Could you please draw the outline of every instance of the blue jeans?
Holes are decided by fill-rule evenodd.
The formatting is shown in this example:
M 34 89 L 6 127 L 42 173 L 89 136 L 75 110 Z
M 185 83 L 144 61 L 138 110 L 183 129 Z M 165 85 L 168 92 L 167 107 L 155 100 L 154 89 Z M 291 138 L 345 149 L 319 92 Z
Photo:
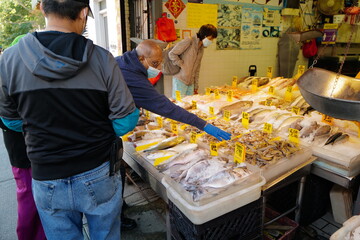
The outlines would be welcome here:
M 52 240 L 64 239 L 69 240 L 75 240 L 84 239 L 82 231 L 82 219 L 84 214 L 87 219 L 91 239 L 100 240 L 106 239 L 119 240 L 121 225 L 120 218 L 122 203 L 122 189 L 120 173 L 118 172 L 113 176 L 109 176 L 109 161 L 92 170 L 68 178 L 62 179 L 43 181 L 33 180 L 32 185 L 34 198 L 45 232 L 47 239 Z
M 180 80 L 174 77 L 173 78 L 173 86 L 172 84 L 173 91 L 172 96 L 175 100 L 176 98 L 176 91 L 180 91 L 181 95 L 182 96 L 193 95 L 194 93 L 194 84 L 188 85 L 185 84 Z

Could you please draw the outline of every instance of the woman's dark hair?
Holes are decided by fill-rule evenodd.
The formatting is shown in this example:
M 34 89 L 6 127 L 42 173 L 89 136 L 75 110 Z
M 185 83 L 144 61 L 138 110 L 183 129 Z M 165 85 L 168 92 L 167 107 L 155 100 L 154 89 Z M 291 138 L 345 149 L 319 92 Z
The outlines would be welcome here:
M 197 34 L 197 37 L 201 40 L 209 36 L 213 36 L 211 37 L 215 38 L 217 37 L 217 30 L 215 26 L 211 24 L 205 24 L 207 25 L 202 25 Z
M 42 0 L 43 9 L 46 15 L 49 14 L 54 14 L 58 16 L 63 18 L 67 18 L 72 20 L 76 20 L 81 10 L 89 6 L 89 5 L 83 2 L 70 0 Z

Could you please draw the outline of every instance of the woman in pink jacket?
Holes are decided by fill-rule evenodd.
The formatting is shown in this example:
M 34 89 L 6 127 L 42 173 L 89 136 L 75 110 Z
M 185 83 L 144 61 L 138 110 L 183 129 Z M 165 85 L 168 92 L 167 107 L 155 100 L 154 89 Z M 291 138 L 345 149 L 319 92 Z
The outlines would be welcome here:
M 173 96 L 175 99 L 175 92 L 179 90 L 182 96 L 189 95 L 198 94 L 198 83 L 200 67 L 203 54 L 204 47 L 208 47 L 217 36 L 217 31 L 216 27 L 210 24 L 206 24 L 201 27 L 196 35 L 190 38 L 186 38 L 181 41 L 175 45 L 173 49 L 169 53 L 169 58 L 173 63 L 181 68 L 179 72 L 173 76 Z

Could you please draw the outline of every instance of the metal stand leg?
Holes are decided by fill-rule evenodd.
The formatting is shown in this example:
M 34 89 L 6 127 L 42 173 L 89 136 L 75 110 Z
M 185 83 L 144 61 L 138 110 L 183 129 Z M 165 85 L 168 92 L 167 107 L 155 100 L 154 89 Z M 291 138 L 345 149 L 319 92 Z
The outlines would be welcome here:
M 295 211 L 295 220 L 298 224 L 300 220 L 301 206 L 302 208 L 302 201 L 304 189 L 305 186 L 306 176 L 303 176 L 300 181 L 298 188 L 297 198 L 296 203 L 297 209 Z
M 170 218 L 169 209 L 166 209 L 166 228 L 167 238 L 165 239 L 170 240 L 171 240 L 171 233 Z
M 264 194 L 262 197 L 263 202 L 262 213 L 262 223 L 261 225 L 263 229 L 265 222 L 265 216 L 266 202 L 266 197 Z

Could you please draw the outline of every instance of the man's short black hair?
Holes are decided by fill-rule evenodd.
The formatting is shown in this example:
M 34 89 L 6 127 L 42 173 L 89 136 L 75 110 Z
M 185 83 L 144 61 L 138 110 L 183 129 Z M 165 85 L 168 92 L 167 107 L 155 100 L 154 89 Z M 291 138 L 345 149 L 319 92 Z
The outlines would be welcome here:
M 85 8 L 85 7 L 89 7 L 90 12 L 89 1 L 83 0 L 42 0 L 43 9 L 46 15 L 49 14 L 54 14 L 58 16 L 63 18 L 67 18 L 72 20 L 76 20 L 81 10 Z
M 215 38 L 217 37 L 217 30 L 215 26 L 211 24 L 205 24 L 207 25 L 202 25 L 197 34 L 198 38 L 201 40 L 209 36 L 213 36 L 211 37 Z

